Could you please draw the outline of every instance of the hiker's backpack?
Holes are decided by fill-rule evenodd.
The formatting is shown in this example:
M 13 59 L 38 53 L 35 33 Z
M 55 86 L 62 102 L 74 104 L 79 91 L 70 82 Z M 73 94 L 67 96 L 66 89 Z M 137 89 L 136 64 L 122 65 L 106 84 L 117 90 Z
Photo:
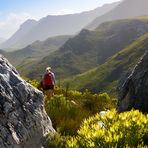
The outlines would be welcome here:
M 53 85 L 52 77 L 52 73 L 46 73 L 44 77 L 44 85 L 45 85 L 49 86 L 50 84 L 50 86 Z

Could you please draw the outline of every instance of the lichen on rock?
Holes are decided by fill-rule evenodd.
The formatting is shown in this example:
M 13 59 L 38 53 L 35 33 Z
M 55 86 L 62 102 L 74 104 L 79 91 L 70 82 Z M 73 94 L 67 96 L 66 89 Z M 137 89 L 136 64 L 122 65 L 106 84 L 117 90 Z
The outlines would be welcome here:
M 54 132 L 50 118 L 48 116 L 45 111 L 43 103 L 43 94 L 38 90 L 29 84 L 19 76 L 19 75 L 15 68 L 1 55 L 0 56 L 0 148 L 40 148 L 42 145 L 43 140 L 46 135 L 50 132 Z

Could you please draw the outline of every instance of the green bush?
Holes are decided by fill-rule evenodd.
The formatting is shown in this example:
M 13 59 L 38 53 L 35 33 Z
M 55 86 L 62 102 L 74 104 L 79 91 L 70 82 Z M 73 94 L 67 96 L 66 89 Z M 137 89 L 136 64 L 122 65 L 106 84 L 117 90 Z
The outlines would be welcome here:
M 51 98 L 45 95 L 44 101 L 44 105 L 47 113 L 51 119 L 53 124 L 53 126 L 60 134 L 65 135 L 76 135 L 77 131 L 79 128 L 83 120 L 103 110 L 111 109 L 111 108 L 115 107 L 115 103 L 106 93 L 100 94 L 94 94 L 87 90 L 83 92 L 81 92 L 74 90 L 69 90 L 69 89 L 68 85 L 66 88 L 60 87 L 56 87 L 55 90 L 55 95 Z M 36 80 L 27 80 L 29 83 L 41 90 L 42 90 L 39 84 Z
M 23 76 L 22 78 L 33 86 L 39 89 L 41 89 L 40 83 L 36 80 L 34 79 L 35 80 L 30 80 L 30 79 Z
M 63 136 L 58 133 L 54 133 L 56 134 L 49 134 L 45 143 L 45 148 L 65 148 L 67 144 L 67 141 L 70 140 L 71 137 L 67 136 Z
M 94 114 L 103 110 L 107 110 L 112 108 L 113 107 L 114 107 L 113 103 L 111 99 L 107 93 L 97 94 L 92 94 L 91 92 L 87 91 L 85 93 L 84 91 L 83 98 L 85 98 L 81 101 L 83 101 L 83 107 L 90 111 Z
M 131 147 L 129 148 L 142 147 L 147 146 L 148 136 L 148 115 L 144 115 L 138 111 L 134 111 L 134 110 L 127 112 L 126 112 L 119 114 L 114 110 L 112 110 L 102 117 L 98 114 L 86 120 L 84 120 L 82 124 L 80 129 L 78 130 L 78 134 L 76 138 L 71 137 L 71 139 L 67 141 L 67 145 L 65 145 L 65 147 L 72 148 L 88 148 L 93 147 L 114 148 L 118 148 Z M 104 125 L 102 128 L 99 126 L 98 121 L 102 121 Z
M 50 100 L 47 99 L 49 98 L 46 98 L 45 107 L 47 113 L 51 119 L 53 124 L 54 128 L 58 131 L 63 135 L 72 135 L 76 134 L 77 129 L 78 129 L 80 124 L 84 118 L 89 116 L 88 112 L 79 107 L 77 104 L 72 104 L 74 103 L 69 100 L 67 100 L 65 96 L 61 95 L 56 95 Z
M 51 119 L 53 124 L 54 128 L 63 135 L 76 135 L 76 132 L 80 126 L 81 122 L 86 118 L 93 115 L 102 110 L 106 110 L 111 108 L 114 107 L 113 103 L 109 96 L 105 93 L 101 94 L 92 94 L 91 92 L 87 91 L 83 92 L 83 93 L 78 91 L 68 90 L 61 87 L 55 89 L 55 95 L 50 100 L 46 95 L 45 102 L 45 108 L 47 113 Z
M 82 92 L 65 89 L 61 87 L 55 89 L 55 95 L 50 99 L 45 95 L 45 108 L 47 113 L 51 119 L 53 123 L 54 128 L 58 131 L 57 133 L 49 136 L 45 147 L 60 148 L 92 148 L 90 147 L 98 148 L 102 147 L 103 148 L 135 148 L 135 147 L 139 148 L 143 147 L 147 148 L 148 144 L 148 115 L 145 115 L 138 111 L 131 111 L 118 114 L 115 110 L 110 111 L 106 114 L 101 117 L 98 113 L 100 111 L 110 109 L 115 107 L 116 100 L 110 98 L 107 93 L 97 94 L 93 94 L 88 91 Z M 39 82 L 35 81 L 29 81 L 34 87 L 39 87 Z M 100 121 L 104 127 L 99 126 Z

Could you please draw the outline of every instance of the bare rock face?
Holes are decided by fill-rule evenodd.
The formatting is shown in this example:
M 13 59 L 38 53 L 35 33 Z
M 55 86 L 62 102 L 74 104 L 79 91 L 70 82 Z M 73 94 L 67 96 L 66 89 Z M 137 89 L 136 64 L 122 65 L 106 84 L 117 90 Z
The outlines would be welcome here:
M 44 137 L 50 132 L 54 132 L 54 130 L 51 122 L 44 109 L 43 102 L 43 96 L 41 92 L 34 88 L 29 84 L 25 81 L 21 79 L 18 73 L 12 65 L 1 55 L 0 56 L 0 148 L 41 148 Z
M 121 87 L 119 95 L 118 107 L 117 108 L 119 112 L 129 110 L 133 109 L 131 108 L 138 109 L 144 113 L 148 113 L 148 52 L 146 52 L 134 69 L 131 74 L 126 80 L 122 86 Z

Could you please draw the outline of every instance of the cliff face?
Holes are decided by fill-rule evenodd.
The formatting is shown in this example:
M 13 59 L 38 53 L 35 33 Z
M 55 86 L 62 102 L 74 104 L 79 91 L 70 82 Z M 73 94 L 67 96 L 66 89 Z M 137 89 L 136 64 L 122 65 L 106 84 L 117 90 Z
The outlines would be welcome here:
M 25 81 L 21 79 L 18 73 L 12 65 L 1 55 L 0 56 L 0 148 L 10 147 L 13 148 L 39 148 L 42 146 L 42 142 L 44 138 L 49 132 L 54 132 L 54 130 L 52 126 L 52 124 L 46 113 L 44 109 L 43 102 L 43 96 L 41 92 L 34 88 L 29 84 Z
M 129 110 L 133 109 L 131 108 L 138 109 L 144 113 L 148 113 L 148 52 L 146 52 L 134 69 L 129 77 L 128 77 L 124 83 L 120 88 L 119 98 L 120 98 L 118 102 L 118 108 L 117 108 L 119 112 Z

